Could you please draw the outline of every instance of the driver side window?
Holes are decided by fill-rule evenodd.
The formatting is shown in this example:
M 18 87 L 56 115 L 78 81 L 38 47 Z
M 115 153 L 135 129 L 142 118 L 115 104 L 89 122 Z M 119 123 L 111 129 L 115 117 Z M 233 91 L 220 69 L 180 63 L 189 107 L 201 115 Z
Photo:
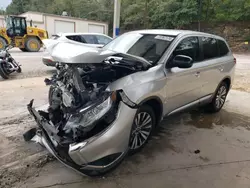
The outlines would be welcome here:
M 188 37 L 184 39 L 178 44 L 178 45 L 175 49 L 173 53 L 173 57 L 177 56 L 178 55 L 183 55 L 191 57 L 195 63 L 196 62 L 199 61 L 200 57 L 199 48 L 199 42 L 198 37 Z

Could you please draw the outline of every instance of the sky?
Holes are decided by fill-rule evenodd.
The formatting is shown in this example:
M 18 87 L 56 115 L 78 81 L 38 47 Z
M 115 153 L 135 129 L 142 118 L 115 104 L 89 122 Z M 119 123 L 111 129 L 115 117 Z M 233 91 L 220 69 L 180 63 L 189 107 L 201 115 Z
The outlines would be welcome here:
M 0 9 L 3 9 L 1 8 L 6 9 L 6 7 L 10 4 L 12 0 L 0 0 Z

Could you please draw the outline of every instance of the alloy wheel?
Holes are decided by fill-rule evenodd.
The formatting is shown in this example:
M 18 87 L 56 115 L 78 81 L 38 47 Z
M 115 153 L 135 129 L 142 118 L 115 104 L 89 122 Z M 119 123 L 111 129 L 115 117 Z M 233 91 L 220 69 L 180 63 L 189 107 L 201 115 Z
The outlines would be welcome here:
M 146 112 L 141 112 L 137 114 L 135 119 L 134 121 L 131 138 L 130 143 L 130 149 L 133 150 L 137 149 L 144 145 L 145 141 L 146 142 L 150 135 L 152 130 L 153 124 L 152 118 L 150 114 Z
M 219 89 L 216 95 L 215 104 L 217 109 L 221 108 L 225 102 L 227 94 L 227 89 L 223 84 Z

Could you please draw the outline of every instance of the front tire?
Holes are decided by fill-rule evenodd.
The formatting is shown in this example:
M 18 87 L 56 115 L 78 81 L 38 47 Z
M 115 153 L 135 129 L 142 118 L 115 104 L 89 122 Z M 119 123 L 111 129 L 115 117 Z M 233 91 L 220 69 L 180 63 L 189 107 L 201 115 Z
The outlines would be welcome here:
M 7 44 L 6 40 L 4 38 L 0 37 L 0 51 L 5 49 L 5 47 Z
M 7 71 L 5 67 L 5 64 L 4 63 L 0 63 L 0 74 L 3 79 L 9 79 L 9 73 L 8 75 Z
M 212 102 L 209 104 L 208 104 L 206 108 L 208 112 L 215 113 L 220 111 L 224 104 L 226 100 L 227 95 L 229 90 L 229 86 L 224 82 L 222 82 L 217 89 L 213 98 Z
M 156 119 L 155 114 L 151 107 L 147 105 L 142 105 L 137 112 L 131 129 L 131 133 L 129 143 L 129 149 L 130 147 L 129 153 L 132 154 L 136 153 L 137 152 L 143 148 L 147 143 L 151 136 L 155 128 L 156 124 Z

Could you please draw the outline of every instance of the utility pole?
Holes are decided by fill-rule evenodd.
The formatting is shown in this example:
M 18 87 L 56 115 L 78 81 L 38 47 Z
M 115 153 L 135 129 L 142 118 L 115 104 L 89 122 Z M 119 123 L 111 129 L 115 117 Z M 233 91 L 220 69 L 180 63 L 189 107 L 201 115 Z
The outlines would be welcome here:
M 150 0 L 145 0 L 145 4 L 144 17 L 144 28 L 148 28 L 148 23 L 149 25 L 148 20 L 148 1 Z
M 202 0 L 199 0 L 199 4 L 198 15 L 198 30 L 199 32 L 201 28 L 200 24 L 200 22 L 202 15 L 202 9 L 201 11 L 202 5 Z
M 117 37 L 119 35 L 120 29 L 120 14 L 121 0 L 114 0 L 114 12 L 113 27 L 113 38 Z
M 21 1 L 21 11 L 19 12 L 24 13 L 24 9 L 23 0 L 19 0 Z

